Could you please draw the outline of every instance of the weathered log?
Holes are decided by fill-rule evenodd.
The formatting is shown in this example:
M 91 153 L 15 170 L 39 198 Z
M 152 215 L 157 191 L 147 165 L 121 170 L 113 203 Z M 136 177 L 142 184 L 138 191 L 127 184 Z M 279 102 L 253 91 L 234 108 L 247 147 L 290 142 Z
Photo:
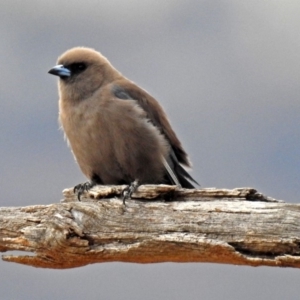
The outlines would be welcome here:
M 300 205 L 286 203 L 264 196 L 252 188 L 186 190 L 164 185 L 152 186 L 140 186 L 137 192 L 123 205 L 120 195 L 124 186 L 99 186 L 86 193 L 79 202 L 71 189 L 65 190 L 63 203 L 9 208 L 0 208 L 0 248 L 2 252 L 14 250 L 32 252 L 32 255 L 4 255 L 3 260 L 39 267 L 63 269 L 82 266 L 93 263 L 117 261 L 143 263 L 168 262 L 207 262 L 257 266 L 271 266 L 300 267 Z

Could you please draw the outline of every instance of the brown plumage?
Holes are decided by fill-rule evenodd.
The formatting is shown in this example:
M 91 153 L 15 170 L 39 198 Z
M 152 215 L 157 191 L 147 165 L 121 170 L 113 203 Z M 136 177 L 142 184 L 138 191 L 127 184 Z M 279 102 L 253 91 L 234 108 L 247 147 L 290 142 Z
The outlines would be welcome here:
M 104 56 L 92 49 L 82 47 L 78 47 L 67 51 L 58 60 L 58 65 L 51 69 L 49 73 L 60 77 L 59 84 L 59 119 L 77 161 L 82 171 L 91 181 L 91 185 L 98 184 L 130 184 L 136 180 L 140 184 L 163 183 L 180 185 L 186 188 L 194 188 L 190 181 L 195 181 L 184 169 L 180 164 L 191 166 L 187 155 L 171 126 L 164 111 L 158 102 L 150 95 L 116 70 Z

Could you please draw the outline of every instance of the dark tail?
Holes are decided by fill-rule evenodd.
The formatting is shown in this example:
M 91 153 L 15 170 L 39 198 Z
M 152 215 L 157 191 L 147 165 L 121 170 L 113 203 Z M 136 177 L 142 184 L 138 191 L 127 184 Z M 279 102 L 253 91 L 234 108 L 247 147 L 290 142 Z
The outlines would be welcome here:
M 168 166 L 166 168 L 166 175 L 167 173 L 166 179 L 167 183 L 173 185 L 178 185 L 178 183 L 184 188 L 190 189 L 194 189 L 195 188 L 193 184 L 191 182 L 195 183 L 195 184 L 199 185 L 199 183 L 194 179 L 191 176 L 179 163 L 174 153 L 171 153 L 170 157 L 169 158 L 166 162 Z

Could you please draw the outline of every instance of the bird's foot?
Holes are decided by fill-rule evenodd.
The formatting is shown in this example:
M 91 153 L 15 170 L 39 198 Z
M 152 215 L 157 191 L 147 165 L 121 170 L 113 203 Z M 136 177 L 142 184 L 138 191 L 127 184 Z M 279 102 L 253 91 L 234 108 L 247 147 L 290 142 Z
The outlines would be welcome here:
M 73 190 L 77 195 L 78 200 L 81 201 L 81 197 L 84 192 L 87 192 L 96 185 L 97 185 L 96 183 L 92 181 L 93 182 L 87 182 L 79 184 L 76 185 Z
M 131 198 L 132 194 L 136 191 L 139 185 L 139 184 L 138 180 L 135 180 L 122 191 L 123 200 L 123 204 L 126 205 L 126 200 Z

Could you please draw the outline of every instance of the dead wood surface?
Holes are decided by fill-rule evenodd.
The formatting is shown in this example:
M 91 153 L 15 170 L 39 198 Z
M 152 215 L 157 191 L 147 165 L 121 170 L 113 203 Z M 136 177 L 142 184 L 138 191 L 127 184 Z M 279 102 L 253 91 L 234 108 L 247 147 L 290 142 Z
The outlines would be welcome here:
M 186 190 L 164 185 L 153 186 L 149 185 L 139 187 L 132 199 L 123 206 L 120 194 L 124 186 L 98 186 L 86 193 L 80 202 L 69 188 L 63 192 L 64 200 L 57 204 L 0 208 L 0 248 L 2 252 L 16 250 L 30 252 L 25 255 L 6 255 L 2 257 L 5 261 L 20 263 L 37 267 L 54 268 L 60 269 L 78 267 L 93 263 L 119 261 L 141 263 L 174 262 L 207 262 L 257 266 L 269 266 L 300 267 L 300 205 L 286 203 L 264 196 L 251 188 Z

